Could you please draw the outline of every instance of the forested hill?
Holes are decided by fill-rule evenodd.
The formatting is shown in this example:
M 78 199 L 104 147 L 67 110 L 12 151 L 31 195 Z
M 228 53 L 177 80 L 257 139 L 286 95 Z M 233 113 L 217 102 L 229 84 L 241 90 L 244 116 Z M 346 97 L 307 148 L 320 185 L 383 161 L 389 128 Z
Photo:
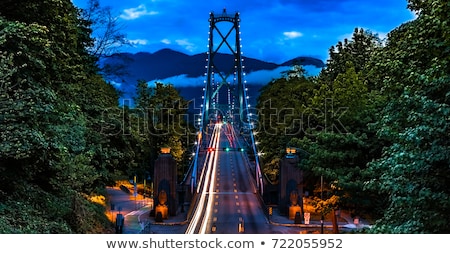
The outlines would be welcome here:
M 174 76 L 185 75 L 192 78 L 204 76 L 205 68 L 204 68 L 207 57 L 207 53 L 189 55 L 166 48 L 153 53 L 143 52 L 134 54 L 128 53 L 123 53 L 115 54 L 102 60 L 102 65 L 112 69 L 116 69 L 122 65 L 126 74 L 123 78 L 129 83 L 134 83 L 138 80 L 145 80 L 149 81 L 153 80 L 169 78 Z M 315 66 L 317 68 L 323 68 L 325 65 L 322 60 L 310 57 L 298 57 L 280 64 L 262 61 L 255 58 L 243 57 L 245 65 L 245 71 L 248 73 L 261 70 L 273 70 L 282 66 L 290 66 L 294 64 Z M 220 70 L 229 70 L 229 62 L 233 63 L 234 56 L 230 54 L 217 53 L 215 59 L 216 67 Z
M 166 48 L 153 53 L 143 52 L 134 54 L 128 53 L 119 53 L 100 60 L 100 64 L 107 73 L 111 70 L 116 70 L 107 79 L 115 84 L 117 89 L 122 93 L 122 99 L 131 99 L 136 96 L 136 85 L 139 80 L 150 82 L 173 78 L 173 84 L 177 89 L 181 90 L 186 99 L 192 99 L 192 90 L 198 90 L 203 84 L 207 55 L 206 53 L 191 55 L 186 54 Z M 301 56 L 279 64 L 260 60 L 253 58 L 243 57 L 244 61 L 247 83 L 254 86 L 261 86 L 267 84 L 274 78 L 280 77 L 280 67 L 290 67 L 296 64 L 301 65 L 309 69 L 313 69 L 316 75 L 325 65 L 322 60 L 310 57 Z M 230 64 L 234 62 L 234 57 L 230 54 L 216 53 L 215 60 L 218 70 L 229 70 Z M 273 78 L 265 72 L 274 71 Z M 261 70 L 264 74 L 254 74 Z M 201 92 L 195 95 L 196 96 L 201 96 Z M 116 74 L 120 71 L 120 75 Z M 256 85 L 254 80 L 257 80 Z
M 300 167 L 304 170 L 304 190 L 313 193 L 313 200 L 323 215 L 333 215 L 337 209 L 348 209 L 356 216 L 371 218 L 374 224 L 369 233 L 450 233 L 450 188 L 450 56 L 450 38 L 447 26 L 450 16 L 448 1 L 421 1 L 409 0 L 410 8 L 418 13 L 417 18 L 392 30 L 384 42 L 378 36 L 363 29 L 355 29 L 351 38 L 338 43 L 330 48 L 327 66 L 316 79 L 309 79 L 301 75 L 291 75 L 289 79 L 278 79 L 262 88 L 257 105 L 259 119 L 256 139 L 261 143 L 257 146 L 265 153 L 261 158 L 264 174 L 273 181 L 278 180 L 280 159 L 285 155 L 286 147 L 295 148 L 301 159 Z
M 115 180 L 127 180 L 136 175 L 141 179 L 152 174 L 153 164 L 162 146 L 172 146 L 172 154 L 177 161 L 182 176 L 187 166 L 191 134 L 180 136 L 183 131 L 170 129 L 172 135 L 157 135 L 170 131 L 167 123 L 152 122 L 147 130 L 139 129 L 139 124 L 144 121 L 143 116 L 127 108 L 119 108 L 119 92 L 99 74 L 98 57 L 89 50 L 93 44 L 90 26 L 86 13 L 74 7 L 70 0 L 49 0 L 39 1 L 0 1 L 0 212 L 0 233 L 103 233 L 114 232 L 114 225 L 105 214 L 107 201 L 106 186 L 115 184 Z M 149 91 L 147 86 L 138 86 L 139 106 L 145 108 L 154 108 L 156 104 L 162 109 L 173 107 L 173 100 L 181 104 L 171 113 L 176 115 L 184 114 L 184 100 L 172 86 L 160 85 Z M 181 117 L 175 117 L 174 126 L 191 130 Z M 154 128 L 153 124 L 158 124 L 158 129 Z

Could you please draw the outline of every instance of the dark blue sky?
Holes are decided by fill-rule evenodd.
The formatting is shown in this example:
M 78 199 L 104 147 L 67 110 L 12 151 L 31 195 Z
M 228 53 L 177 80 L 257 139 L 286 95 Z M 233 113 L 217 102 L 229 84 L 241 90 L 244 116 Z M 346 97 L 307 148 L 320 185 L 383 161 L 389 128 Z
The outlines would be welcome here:
M 191 55 L 207 51 L 209 24 L 208 18 L 211 11 L 219 15 L 225 7 L 229 14 L 240 13 L 241 27 L 242 50 L 245 56 L 276 63 L 280 63 L 299 56 L 313 56 L 325 61 L 328 57 L 328 49 L 339 41 L 350 37 L 355 27 L 360 27 L 379 34 L 382 39 L 393 29 L 405 22 L 414 19 L 413 13 L 407 9 L 407 0 L 401 0 L 242 0 L 100 0 L 101 6 L 108 6 L 112 8 L 112 13 L 119 18 L 119 23 L 124 27 L 124 31 L 130 41 L 134 43 L 133 47 L 123 48 L 122 51 L 131 52 L 147 51 L 151 53 L 163 48 L 171 48 Z M 82 8 L 86 5 L 87 0 L 73 0 L 75 5 Z

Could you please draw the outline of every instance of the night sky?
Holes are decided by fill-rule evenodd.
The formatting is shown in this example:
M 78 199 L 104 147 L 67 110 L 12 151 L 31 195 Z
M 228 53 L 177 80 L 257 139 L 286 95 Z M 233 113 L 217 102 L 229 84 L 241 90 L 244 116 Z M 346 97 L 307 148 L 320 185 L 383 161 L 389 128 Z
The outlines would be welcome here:
M 360 27 L 378 34 L 384 39 L 389 31 L 402 24 L 415 18 L 414 14 L 407 8 L 407 0 L 341 0 L 337 1 L 325 0 L 209 0 L 205 1 L 195 0 L 99 0 L 102 7 L 110 7 L 114 16 L 119 17 L 118 22 L 124 27 L 123 32 L 134 45 L 120 50 L 133 53 L 143 51 L 152 53 L 163 48 L 169 48 L 183 52 L 190 55 L 207 51 L 210 11 L 220 15 L 225 8 L 228 14 L 239 12 L 241 20 L 241 27 L 242 51 L 244 56 L 276 63 L 280 63 L 299 56 L 311 56 L 326 61 L 329 48 L 345 38 L 350 38 L 355 27 Z M 86 5 L 87 0 L 73 0 L 75 5 L 82 8 Z

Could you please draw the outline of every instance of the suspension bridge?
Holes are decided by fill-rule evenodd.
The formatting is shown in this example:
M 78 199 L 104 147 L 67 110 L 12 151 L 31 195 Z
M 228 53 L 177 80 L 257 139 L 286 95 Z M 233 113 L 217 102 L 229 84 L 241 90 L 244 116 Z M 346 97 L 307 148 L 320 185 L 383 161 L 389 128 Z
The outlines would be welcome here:
M 205 76 L 201 107 L 198 113 L 196 138 L 192 162 L 183 180 L 179 184 L 176 179 L 176 166 L 173 159 L 165 153 L 163 161 L 158 168 L 158 177 L 154 176 L 155 192 L 150 210 L 143 209 L 137 218 L 125 220 L 125 229 L 130 232 L 149 233 L 157 233 L 162 232 L 192 234 L 230 234 L 239 233 L 260 234 L 285 232 L 290 233 L 300 231 L 290 227 L 295 226 L 302 227 L 301 231 L 306 233 L 310 229 L 324 231 L 324 227 L 332 228 L 335 233 L 338 227 L 335 214 L 333 225 L 325 226 L 323 217 L 318 221 L 312 221 L 310 226 L 310 214 L 303 211 L 303 172 L 297 168 L 299 157 L 289 150 L 280 163 L 280 176 L 276 186 L 261 173 L 260 158 L 262 154 L 258 149 L 256 138 L 256 113 L 252 112 L 245 77 L 245 67 L 241 49 L 240 17 L 238 12 L 230 15 L 224 10 L 219 14 L 210 13 L 207 57 L 205 61 Z M 216 56 L 227 51 L 233 56 L 228 63 L 216 61 Z M 154 216 L 154 222 L 138 219 L 145 211 L 149 211 L 150 216 Z M 175 217 L 182 217 L 181 220 L 164 223 L 163 220 L 170 220 L 168 214 Z M 136 212 L 131 212 L 124 216 L 134 216 Z M 188 204 L 188 211 L 184 211 L 185 204 Z M 265 204 L 265 199 L 269 200 L 270 206 Z M 276 205 L 276 214 L 272 211 Z M 303 225 L 303 214 L 306 221 Z M 178 224 L 181 227 L 170 227 Z M 347 223 L 339 226 L 344 228 Z M 277 197 L 272 197 L 275 192 Z
M 221 14 L 210 13 L 209 24 L 208 50 L 205 68 L 205 85 L 203 89 L 202 102 L 197 123 L 198 131 L 196 137 L 194 158 L 183 184 L 188 185 L 192 199 L 189 217 L 189 223 L 185 233 L 189 234 L 208 233 L 222 233 L 251 232 L 258 233 L 265 217 L 261 204 L 264 187 L 259 158 L 260 154 L 257 149 L 254 130 L 254 120 L 255 114 L 251 112 L 251 108 L 245 77 L 245 67 L 241 49 L 240 13 L 228 14 L 224 9 Z M 219 52 L 229 52 L 233 57 L 229 63 L 217 63 L 216 56 Z
M 168 163 L 157 169 L 162 178 L 154 177 L 156 193 L 152 204 L 157 204 L 150 212 L 150 216 L 155 216 L 154 223 L 143 223 L 143 228 L 138 232 L 166 232 L 172 230 L 176 233 L 193 234 L 228 234 L 241 233 L 258 234 L 286 232 L 299 232 L 288 228 L 293 225 L 303 227 L 304 233 L 310 228 L 320 227 L 322 233 L 324 228 L 324 220 L 314 222 L 310 225 L 302 224 L 303 220 L 303 176 L 298 167 L 298 157 L 289 151 L 280 163 L 280 177 L 274 192 L 274 185 L 261 173 L 260 158 L 262 154 L 258 149 L 256 138 L 256 113 L 252 112 L 245 77 L 245 67 L 241 49 L 240 17 L 239 13 L 229 14 L 225 10 L 219 14 L 210 13 L 207 57 L 205 61 L 205 76 L 203 92 L 197 120 L 197 131 L 192 162 L 183 180 L 179 183 L 174 179 L 176 169 L 169 156 L 163 156 Z M 228 63 L 216 61 L 216 56 L 225 51 L 231 52 L 232 57 Z M 271 200 L 275 191 L 277 196 L 275 205 L 277 214 L 273 214 L 273 207 L 265 204 L 265 198 Z M 180 221 L 163 223 L 163 219 L 170 220 L 167 214 L 176 217 L 182 217 Z M 159 200 L 160 190 L 164 190 L 163 200 Z M 327 225 L 335 230 L 337 225 Z M 184 211 L 185 204 L 188 204 L 188 210 Z M 272 222 L 275 216 L 279 222 Z M 166 227 L 180 224 L 180 227 Z M 177 213 L 178 207 L 183 212 Z

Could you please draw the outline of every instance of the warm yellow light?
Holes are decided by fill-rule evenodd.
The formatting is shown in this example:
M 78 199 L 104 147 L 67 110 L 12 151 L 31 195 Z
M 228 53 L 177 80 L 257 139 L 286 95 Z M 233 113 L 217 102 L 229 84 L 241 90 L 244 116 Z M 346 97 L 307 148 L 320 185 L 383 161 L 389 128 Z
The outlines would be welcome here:
M 295 154 L 296 153 L 296 149 L 295 148 L 291 148 L 289 147 L 287 148 L 286 149 L 286 153 L 289 154 Z
M 99 204 L 105 206 L 106 204 L 106 200 L 105 196 L 101 195 L 91 195 L 93 196 L 89 196 L 88 198 L 91 202 Z
M 162 147 L 161 149 L 161 153 L 164 154 L 169 154 L 170 153 L 170 149 L 172 148 L 169 147 Z

